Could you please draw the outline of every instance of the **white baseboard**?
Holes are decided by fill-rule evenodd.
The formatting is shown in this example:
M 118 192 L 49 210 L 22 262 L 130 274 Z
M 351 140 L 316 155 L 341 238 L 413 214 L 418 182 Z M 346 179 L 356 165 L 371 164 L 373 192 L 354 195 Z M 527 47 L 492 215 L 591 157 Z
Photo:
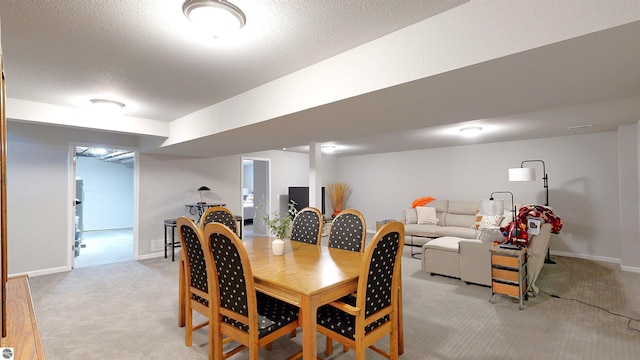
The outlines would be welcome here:
M 575 258 L 598 261 L 620 264 L 620 259 L 616 258 L 597 256 L 585 254 L 577 254 L 577 253 L 557 251 L 551 250 L 551 255 L 556 255 Z
M 137 260 L 143 260 L 159 258 L 160 257 L 164 257 L 164 250 L 160 251 L 156 251 L 149 254 L 141 255 L 137 255 L 139 256 L 135 259 Z M 177 260 L 180 256 L 180 248 L 177 248 L 173 251 L 175 251 Z M 171 257 L 171 250 L 167 251 L 167 257 Z
M 632 272 L 636 273 L 640 273 L 640 267 L 639 267 L 621 266 L 621 270 L 624 271 Z
M 70 271 L 70 269 L 65 266 L 66 267 L 61 267 L 45 269 L 28 272 L 23 273 L 11 274 L 10 273 L 9 277 L 15 276 L 26 275 L 29 277 L 34 277 L 38 276 L 51 274 Z
M 156 258 L 160 257 L 164 257 L 164 251 L 159 251 L 157 252 L 153 252 L 149 254 L 141 255 L 138 256 L 136 260 L 143 260 Z M 180 249 L 178 248 L 176 249 L 175 250 L 175 258 L 178 259 L 180 255 Z M 167 254 L 169 258 L 170 256 L 171 258 L 171 254 L 169 250 Z
M 618 258 L 604 257 L 600 256 L 596 256 L 584 254 L 579 254 L 567 252 L 555 251 L 551 251 L 551 255 L 556 255 L 583 259 L 613 263 L 620 265 L 620 269 L 623 271 L 638 273 L 640 273 L 640 267 L 626 266 L 621 264 L 621 260 Z

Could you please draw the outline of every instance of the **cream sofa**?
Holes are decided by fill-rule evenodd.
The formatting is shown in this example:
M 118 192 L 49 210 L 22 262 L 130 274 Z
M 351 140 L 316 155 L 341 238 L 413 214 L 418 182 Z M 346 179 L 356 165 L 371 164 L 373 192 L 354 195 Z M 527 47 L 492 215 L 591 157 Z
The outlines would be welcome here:
M 422 246 L 422 267 L 425 272 L 458 278 L 468 283 L 473 283 L 482 285 L 491 286 L 491 259 L 489 250 L 493 244 L 494 236 L 481 236 L 477 239 L 467 239 L 449 236 L 437 238 L 428 242 Z M 527 253 L 527 269 L 529 284 L 537 294 L 538 290 L 535 285 L 536 280 L 544 264 L 544 260 L 551 237 L 551 224 L 541 222 L 540 234 L 530 237 Z
M 480 205 L 480 201 L 462 201 L 434 200 L 423 206 L 427 207 L 434 207 L 438 221 L 436 225 L 412 223 L 407 219 L 412 217 L 406 213 L 416 210 L 408 209 L 403 209 L 403 217 L 399 220 L 405 224 L 405 244 L 409 244 L 411 240 L 411 236 L 416 234 L 421 236 L 413 236 L 413 245 L 421 246 L 433 238 L 448 236 L 467 239 L 476 239 L 480 233 L 475 227 L 476 213 Z

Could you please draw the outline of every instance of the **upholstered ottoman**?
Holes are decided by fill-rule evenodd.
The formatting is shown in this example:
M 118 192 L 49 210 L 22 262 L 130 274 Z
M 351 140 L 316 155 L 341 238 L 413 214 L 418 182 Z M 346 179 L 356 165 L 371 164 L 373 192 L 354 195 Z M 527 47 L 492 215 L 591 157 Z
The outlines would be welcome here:
M 461 272 L 459 250 L 459 243 L 463 238 L 445 236 L 431 240 L 422 246 L 422 267 L 424 271 L 433 275 L 438 274 L 457 278 L 461 278 Z

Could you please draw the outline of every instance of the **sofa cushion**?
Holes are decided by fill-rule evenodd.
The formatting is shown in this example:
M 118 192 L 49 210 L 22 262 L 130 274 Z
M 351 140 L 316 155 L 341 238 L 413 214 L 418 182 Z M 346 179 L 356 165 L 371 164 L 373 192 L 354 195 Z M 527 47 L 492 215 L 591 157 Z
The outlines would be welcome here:
M 426 243 L 423 247 L 425 249 L 436 249 L 446 251 L 455 252 L 459 252 L 459 246 L 458 244 L 461 239 L 456 237 L 446 236 L 444 237 L 436 238 Z
M 439 236 L 437 229 L 440 227 L 436 225 L 413 224 L 412 224 L 406 224 L 405 227 L 405 233 L 406 235 L 417 234 L 429 234 L 434 236 L 435 237 Z
M 474 225 L 475 219 L 475 215 L 467 215 L 447 213 L 445 218 L 445 222 L 447 227 L 451 226 L 458 227 L 465 227 L 470 228 Z
M 480 205 L 480 201 L 449 201 L 448 210 L 446 211 L 450 214 L 471 215 L 475 216 L 476 212 Z
M 404 217 L 404 223 L 407 224 L 416 224 L 418 219 L 417 217 L 417 213 L 415 208 L 405 208 L 407 209 L 403 209 Z
M 477 238 L 478 230 L 473 229 L 468 227 L 452 227 L 449 226 L 445 227 L 437 227 L 436 231 L 439 235 L 444 236 L 449 236 L 465 238 L 469 239 L 473 239 Z
M 420 224 L 436 225 L 438 223 L 438 219 L 436 216 L 436 209 L 432 207 L 416 207 L 416 208 L 418 219 L 417 223 Z
M 436 208 L 436 212 L 439 213 L 447 213 L 448 211 L 448 207 L 449 201 L 447 200 L 435 200 L 429 203 L 429 207 L 433 207 Z

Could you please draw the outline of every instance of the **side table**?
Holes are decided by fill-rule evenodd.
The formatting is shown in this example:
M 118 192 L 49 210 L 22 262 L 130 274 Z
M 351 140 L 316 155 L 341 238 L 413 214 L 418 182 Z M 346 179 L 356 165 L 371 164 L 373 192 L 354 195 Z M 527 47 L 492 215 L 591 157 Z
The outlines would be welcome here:
M 528 281 L 527 268 L 527 248 L 515 249 L 509 249 L 501 248 L 498 244 L 490 248 L 491 256 L 492 295 L 489 300 L 491 303 L 495 295 L 505 295 L 519 300 L 519 310 L 524 309 L 523 300 L 527 300 L 527 285 Z

